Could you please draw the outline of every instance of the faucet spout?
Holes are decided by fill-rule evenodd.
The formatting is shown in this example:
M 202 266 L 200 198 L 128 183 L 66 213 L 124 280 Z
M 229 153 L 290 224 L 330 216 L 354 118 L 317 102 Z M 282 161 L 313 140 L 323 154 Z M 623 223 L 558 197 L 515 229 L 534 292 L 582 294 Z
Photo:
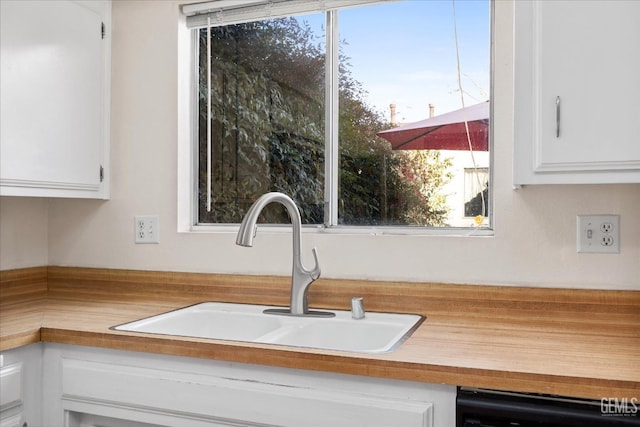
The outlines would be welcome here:
M 257 199 L 247 212 L 240 226 L 235 244 L 248 247 L 253 246 L 253 241 L 257 231 L 257 223 L 259 215 L 266 206 L 273 202 L 278 202 L 286 208 L 292 223 L 293 245 L 292 279 L 291 284 L 290 310 L 269 309 L 264 312 L 299 316 L 333 316 L 335 313 L 310 311 L 308 307 L 308 290 L 310 286 L 320 275 L 320 270 L 316 248 L 313 248 L 314 265 L 313 269 L 306 269 L 302 262 L 301 251 L 301 218 L 298 208 L 290 197 L 282 193 L 276 192 L 269 192 Z

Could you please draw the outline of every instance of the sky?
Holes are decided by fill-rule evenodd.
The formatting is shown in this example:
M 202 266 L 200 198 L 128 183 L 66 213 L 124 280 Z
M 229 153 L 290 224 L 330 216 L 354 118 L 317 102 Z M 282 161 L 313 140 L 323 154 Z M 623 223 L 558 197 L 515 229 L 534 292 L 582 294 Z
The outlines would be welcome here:
M 397 107 L 397 120 L 402 123 L 418 121 L 428 117 L 428 104 L 434 104 L 436 115 L 463 107 L 458 86 L 453 7 L 455 5 L 462 82 L 466 106 L 489 100 L 490 52 L 490 6 L 487 0 L 414 0 L 340 10 L 339 18 L 340 38 L 344 40 L 343 51 L 350 59 L 352 76 L 362 83 L 368 94 L 367 98 L 369 105 L 389 119 L 389 104 L 395 103 Z M 306 18 L 313 28 L 324 24 L 324 18 L 320 16 L 308 17 Z

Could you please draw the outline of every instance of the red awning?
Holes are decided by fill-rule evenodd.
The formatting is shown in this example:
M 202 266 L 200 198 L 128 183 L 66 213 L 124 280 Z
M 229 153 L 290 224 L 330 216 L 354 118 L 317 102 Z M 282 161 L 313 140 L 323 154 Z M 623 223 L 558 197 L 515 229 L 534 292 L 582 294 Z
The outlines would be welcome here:
M 394 150 L 413 150 L 422 149 L 445 150 L 469 150 L 469 146 L 464 122 L 467 121 L 469 129 L 471 144 L 474 151 L 488 151 L 488 143 L 490 106 L 488 101 L 479 104 L 464 108 L 416 122 L 407 124 L 377 133 L 377 135 L 390 142 Z

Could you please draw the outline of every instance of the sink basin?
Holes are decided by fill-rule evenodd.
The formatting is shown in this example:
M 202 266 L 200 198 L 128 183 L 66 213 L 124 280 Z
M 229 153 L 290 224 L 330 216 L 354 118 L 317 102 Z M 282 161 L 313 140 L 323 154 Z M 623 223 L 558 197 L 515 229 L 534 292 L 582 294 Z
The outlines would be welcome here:
M 264 314 L 262 310 L 275 307 L 268 306 L 213 302 L 207 302 L 117 326 L 111 329 L 123 331 L 249 342 L 303 347 L 365 353 L 383 353 L 392 351 L 408 337 L 423 320 L 422 316 L 411 314 L 402 314 L 367 312 L 365 319 L 353 320 L 349 311 L 333 311 L 337 315 L 332 318 L 323 318 L 284 316 Z
M 182 336 L 241 341 L 253 341 L 266 334 L 281 327 L 280 319 L 276 316 L 263 315 L 259 310 L 252 310 L 256 306 L 238 304 L 216 303 L 203 303 L 114 327 L 117 330 Z

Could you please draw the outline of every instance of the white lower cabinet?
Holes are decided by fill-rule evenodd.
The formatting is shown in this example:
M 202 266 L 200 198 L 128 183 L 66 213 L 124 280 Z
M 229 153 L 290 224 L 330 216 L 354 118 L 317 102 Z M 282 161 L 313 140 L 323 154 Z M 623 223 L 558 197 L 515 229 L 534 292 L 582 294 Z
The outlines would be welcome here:
M 42 344 L 33 344 L 24 347 L 0 353 L 0 427 L 31 427 L 41 425 L 41 409 L 42 395 L 41 390 L 42 372 L 41 368 L 42 356 Z
M 23 389 L 22 384 L 23 362 L 16 362 L 0 367 L 0 427 L 7 427 L 20 426 L 24 417 L 22 405 L 23 399 Z
M 51 344 L 46 344 L 44 358 L 44 425 L 71 427 L 139 427 L 162 426 L 190 427 L 215 426 L 285 426 L 308 427 L 318 426 L 453 427 L 455 420 L 455 387 L 450 386 L 259 366 L 199 359 Z

